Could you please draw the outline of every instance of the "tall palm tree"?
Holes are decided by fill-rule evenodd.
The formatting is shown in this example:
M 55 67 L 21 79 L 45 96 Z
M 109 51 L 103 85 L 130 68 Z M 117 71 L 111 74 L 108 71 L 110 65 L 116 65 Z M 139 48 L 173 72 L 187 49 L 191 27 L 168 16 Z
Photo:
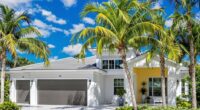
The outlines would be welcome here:
M 97 26 L 93 27 L 89 27 L 84 29 L 79 33 L 75 35 L 72 39 L 72 41 L 81 42 L 83 42 L 83 45 L 81 51 L 78 55 L 80 59 L 85 57 L 85 53 L 88 49 L 88 48 L 92 46 L 96 46 L 98 56 L 99 55 L 101 55 L 103 50 L 105 49 L 111 52 L 117 51 L 121 58 L 123 62 L 123 66 L 125 71 L 125 77 L 126 77 L 128 81 L 131 98 L 132 105 L 134 106 L 134 110 L 137 110 L 137 106 L 135 98 L 132 76 L 127 63 L 126 58 L 126 52 L 128 51 L 128 47 L 130 47 L 129 43 L 129 39 L 133 38 L 137 38 L 143 35 L 147 32 L 151 32 L 161 30 L 163 29 L 159 26 L 152 23 L 148 20 L 149 11 L 153 11 L 149 9 L 146 8 L 148 7 L 150 2 L 140 3 L 136 0 L 111 0 L 111 1 L 100 4 L 95 3 L 86 5 L 84 9 L 83 8 L 82 16 L 86 16 L 89 13 L 96 13 L 96 20 Z
M 150 48 L 147 53 L 147 62 L 148 62 L 154 57 L 157 55 L 159 56 L 160 62 L 160 68 L 161 82 L 162 100 L 162 105 L 165 106 L 166 106 L 166 78 L 165 74 L 166 72 L 165 61 L 165 57 L 172 60 L 178 60 L 180 55 L 181 55 L 181 51 L 178 44 L 176 43 L 175 42 L 175 38 L 171 30 L 167 29 L 164 27 L 165 21 L 163 18 L 161 13 L 158 14 L 160 15 L 155 15 L 152 20 L 157 24 L 163 27 L 164 31 L 161 32 L 163 33 L 157 32 L 145 38 L 147 39 L 144 39 L 143 37 L 142 42 L 140 38 L 140 40 L 135 41 L 131 39 L 130 38 L 130 43 L 134 45 L 134 42 L 141 42 L 141 44 L 143 44 L 138 47 L 145 46 L 149 46 Z
M 175 0 L 176 6 L 176 10 L 173 16 L 172 17 L 174 20 L 174 26 L 173 26 L 177 31 L 177 33 L 182 32 L 186 34 L 187 35 L 184 35 L 188 41 L 189 45 L 187 45 L 189 48 L 190 66 L 189 64 L 189 73 L 191 77 L 192 83 L 192 107 L 196 109 L 197 107 L 196 90 L 196 86 L 195 69 L 195 51 L 197 51 L 195 47 L 195 43 L 198 36 L 194 36 L 193 33 L 192 29 L 195 24 L 196 24 L 196 20 L 194 20 L 194 16 L 193 9 L 195 6 L 197 9 L 200 5 L 200 1 L 198 0 Z M 184 26 L 182 25 L 185 24 Z M 196 7 L 197 5 L 198 7 Z
M 24 22 L 29 24 L 30 23 L 30 19 L 28 15 L 24 12 L 24 13 L 18 15 L 14 10 L 9 8 L 6 6 L 0 5 L 0 13 L 1 11 L 0 18 L 0 39 L 1 59 L 1 64 L 2 62 L 1 71 L 1 103 L 5 102 L 4 101 L 4 89 L 5 75 L 6 63 L 6 59 L 9 52 L 11 54 L 13 58 L 17 57 L 17 53 L 16 51 L 17 49 L 23 52 L 27 52 L 29 54 L 33 54 L 37 56 L 35 57 L 42 58 L 47 66 L 48 62 L 49 63 L 48 57 L 49 53 L 48 49 L 45 43 L 35 38 L 31 38 L 27 36 L 35 34 L 37 35 L 41 35 L 40 34 L 36 28 L 30 25 L 23 27 L 21 24 Z

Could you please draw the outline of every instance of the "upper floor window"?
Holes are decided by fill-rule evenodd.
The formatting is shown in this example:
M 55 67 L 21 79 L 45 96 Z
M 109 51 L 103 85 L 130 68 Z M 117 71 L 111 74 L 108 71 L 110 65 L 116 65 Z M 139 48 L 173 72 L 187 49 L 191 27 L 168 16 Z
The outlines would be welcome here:
M 122 64 L 122 60 L 103 60 L 102 63 L 102 69 L 122 69 L 121 64 Z
M 103 60 L 102 66 L 103 64 L 102 68 L 104 69 L 108 69 L 108 60 Z
M 121 64 L 122 64 L 122 60 L 115 60 L 115 69 L 122 69 Z

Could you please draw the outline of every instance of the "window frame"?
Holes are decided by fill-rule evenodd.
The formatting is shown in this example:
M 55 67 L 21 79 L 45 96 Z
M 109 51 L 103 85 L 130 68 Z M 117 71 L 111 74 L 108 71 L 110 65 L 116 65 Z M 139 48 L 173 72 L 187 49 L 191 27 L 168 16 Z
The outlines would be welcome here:
M 155 97 L 161 97 L 162 95 L 162 84 L 161 85 L 162 82 L 161 77 L 149 77 L 148 80 L 148 96 Z M 154 93 L 154 89 L 153 84 L 155 79 L 160 79 L 160 93 L 161 95 L 159 96 L 155 96 Z M 168 91 L 166 90 L 168 90 L 167 86 L 168 88 L 167 84 L 168 86 L 167 76 L 165 79 L 165 88 L 166 96 L 168 96 L 167 93 L 168 95 Z M 151 93 L 153 95 L 150 95 L 150 79 L 152 79 L 152 81 L 153 83 L 152 82 Z
M 102 67 L 102 69 L 105 69 L 105 70 L 115 70 L 115 69 L 123 69 L 122 67 L 121 68 L 119 67 L 117 68 L 116 62 L 118 61 L 118 62 L 121 62 L 122 65 L 122 60 L 121 59 L 102 59 L 102 66 L 101 67 Z M 107 61 L 107 65 L 106 66 L 104 65 L 104 61 Z M 113 64 L 110 63 L 113 61 Z M 120 65 L 119 66 L 120 66 Z M 105 68 L 106 67 L 106 68 Z
M 113 80 L 113 95 L 117 95 L 116 89 L 117 90 L 119 88 L 125 89 L 124 88 L 124 79 L 122 78 L 116 78 L 114 79 Z M 115 81 L 119 81 L 119 82 L 115 82 Z M 116 85 L 114 84 L 119 83 Z M 123 82 L 120 82 L 121 80 Z M 121 83 L 121 84 L 120 85 L 120 83 Z
M 186 81 L 183 79 L 181 79 L 181 93 L 185 95 L 186 94 L 186 90 L 185 85 L 186 87 Z

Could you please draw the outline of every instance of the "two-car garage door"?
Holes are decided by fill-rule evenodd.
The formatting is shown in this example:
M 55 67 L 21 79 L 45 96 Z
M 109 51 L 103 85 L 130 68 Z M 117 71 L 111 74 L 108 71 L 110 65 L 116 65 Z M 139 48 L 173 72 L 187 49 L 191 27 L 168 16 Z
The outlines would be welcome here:
M 37 84 L 38 86 L 38 104 L 58 105 L 87 105 L 87 80 L 38 80 Z M 20 100 L 19 98 L 18 100 Z

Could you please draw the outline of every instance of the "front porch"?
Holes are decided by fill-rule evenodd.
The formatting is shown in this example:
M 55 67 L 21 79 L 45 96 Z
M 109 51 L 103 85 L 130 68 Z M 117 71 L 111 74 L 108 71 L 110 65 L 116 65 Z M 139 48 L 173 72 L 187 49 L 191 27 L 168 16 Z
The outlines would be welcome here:
M 153 105 L 162 103 L 161 92 L 161 83 L 160 68 L 158 67 L 135 67 L 134 69 L 133 67 L 133 72 L 135 75 L 136 90 L 136 99 L 137 103 L 142 104 L 146 103 L 153 104 Z M 165 71 L 166 83 L 166 96 L 168 96 L 167 93 L 168 87 L 167 80 L 168 75 L 168 71 L 167 67 Z

